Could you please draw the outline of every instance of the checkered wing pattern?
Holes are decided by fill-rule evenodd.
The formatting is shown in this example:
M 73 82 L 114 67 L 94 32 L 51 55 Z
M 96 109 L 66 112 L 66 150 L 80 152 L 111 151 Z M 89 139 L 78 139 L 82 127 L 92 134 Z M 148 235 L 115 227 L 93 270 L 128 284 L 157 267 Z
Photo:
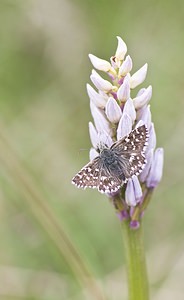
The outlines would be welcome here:
M 98 190 L 102 193 L 113 193 L 117 191 L 121 186 L 122 182 L 120 179 L 112 177 L 108 170 L 102 168 L 99 156 L 85 166 L 76 174 L 72 180 L 72 183 L 78 187 L 78 188 L 82 188 L 85 189 L 86 187 L 93 188 L 98 188 Z
M 99 184 L 100 165 L 100 162 L 99 157 L 96 157 L 96 158 L 85 166 L 76 174 L 72 180 L 72 183 L 76 185 L 78 188 L 82 188 L 85 189 L 86 187 L 93 188 L 97 188 Z
M 145 151 L 148 143 L 147 141 L 149 136 L 147 127 L 144 125 L 141 126 L 131 131 L 131 133 L 124 138 L 118 141 L 111 146 L 111 149 L 119 156 L 119 160 L 122 166 L 123 171 L 125 176 L 125 182 L 131 177 L 134 175 L 139 175 L 142 171 L 143 170 L 146 163 L 145 155 Z
M 122 184 L 122 180 L 117 177 L 113 177 L 108 171 L 107 169 L 102 169 L 101 172 L 98 186 L 98 190 L 102 193 L 114 193 L 119 190 Z
M 75 176 L 72 180 L 72 183 L 76 185 L 77 187 L 85 189 L 87 187 L 93 188 L 97 188 L 101 193 L 107 193 L 111 194 L 119 190 L 123 183 L 127 182 L 128 179 L 134 175 L 139 175 L 143 169 L 146 163 L 145 152 L 147 144 L 148 136 L 148 131 L 145 125 L 139 126 L 141 127 L 136 128 L 128 135 L 124 138 L 114 143 L 108 151 L 102 150 L 99 156 L 82 168 Z M 110 152 L 110 158 L 108 157 Z

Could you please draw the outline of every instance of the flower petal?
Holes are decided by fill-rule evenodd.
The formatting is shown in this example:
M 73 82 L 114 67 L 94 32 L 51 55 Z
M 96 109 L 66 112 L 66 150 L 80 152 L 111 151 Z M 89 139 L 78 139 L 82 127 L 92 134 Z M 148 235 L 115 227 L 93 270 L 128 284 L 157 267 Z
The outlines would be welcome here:
M 90 57 L 91 62 L 95 68 L 101 71 L 103 71 L 107 72 L 111 69 L 111 65 L 108 61 L 101 59 L 96 56 L 92 54 L 89 54 L 89 59 Z
M 147 63 L 142 67 L 135 73 L 131 76 L 130 82 L 130 86 L 132 89 L 136 87 L 142 83 L 145 79 L 146 78 L 147 70 L 148 66 Z
M 111 123 L 118 123 L 122 115 L 122 112 L 120 107 L 117 103 L 117 102 L 113 97 L 109 97 L 109 101 L 108 99 L 105 110 L 107 117 Z

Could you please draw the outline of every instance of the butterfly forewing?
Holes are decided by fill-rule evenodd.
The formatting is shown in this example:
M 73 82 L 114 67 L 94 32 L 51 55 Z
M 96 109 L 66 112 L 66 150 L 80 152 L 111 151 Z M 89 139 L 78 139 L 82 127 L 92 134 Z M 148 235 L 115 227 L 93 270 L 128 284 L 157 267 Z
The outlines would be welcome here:
M 144 125 L 141 126 L 132 130 L 130 134 L 124 138 L 115 143 L 111 146 L 111 149 L 120 155 L 120 162 L 123 166 L 124 172 L 126 178 L 125 182 L 126 182 L 128 178 L 132 177 L 134 175 L 139 175 L 143 169 L 146 163 L 145 155 L 145 151 L 147 146 L 147 141 L 149 136 L 147 127 Z

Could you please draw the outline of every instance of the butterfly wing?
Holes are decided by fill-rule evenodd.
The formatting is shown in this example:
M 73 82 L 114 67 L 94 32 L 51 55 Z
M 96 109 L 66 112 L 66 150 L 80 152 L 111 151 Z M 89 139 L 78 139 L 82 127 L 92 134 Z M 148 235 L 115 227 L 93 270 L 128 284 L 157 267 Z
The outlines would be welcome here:
M 112 176 L 106 168 L 102 168 L 101 170 L 99 182 L 98 189 L 99 192 L 104 193 L 109 193 L 109 194 L 117 192 L 120 188 L 122 184 L 122 180 L 116 176 L 117 177 L 113 176 L 112 178 Z
M 72 183 L 75 184 L 78 188 L 82 188 L 84 189 L 87 187 L 93 188 L 97 188 L 99 183 L 100 165 L 99 157 L 96 157 L 96 158 L 83 167 L 74 177 L 72 180 Z
M 139 175 L 142 171 L 146 163 L 145 154 L 148 138 L 149 136 L 147 127 L 144 125 L 141 126 L 131 131 L 131 133 L 124 138 L 114 143 L 111 147 L 111 148 L 119 157 L 119 162 L 122 166 L 122 169 L 124 173 L 125 177 L 125 182 L 131 177 L 134 175 Z

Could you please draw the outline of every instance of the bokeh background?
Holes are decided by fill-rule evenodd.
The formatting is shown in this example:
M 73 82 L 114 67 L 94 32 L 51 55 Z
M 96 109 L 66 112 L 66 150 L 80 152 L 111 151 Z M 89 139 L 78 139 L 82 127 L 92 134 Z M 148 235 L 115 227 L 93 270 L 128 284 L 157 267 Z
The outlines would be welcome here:
M 162 182 L 155 192 L 144 218 L 145 244 L 147 256 L 152 299 L 184 299 L 184 281 L 184 171 L 184 58 L 184 2 L 180 0 L 173 1 L 145 0 L 136 1 L 70 0 L 0 0 L 0 203 L 0 299 L 68 300 L 89 299 L 97 283 L 101 285 L 110 299 L 127 299 L 126 282 L 123 248 L 120 226 L 113 209 L 107 198 L 93 190 L 80 191 L 70 184 L 72 177 L 88 159 L 90 144 L 88 133 L 88 122 L 91 118 L 86 87 L 92 69 L 87 54 L 92 53 L 107 60 L 114 54 L 117 46 L 116 35 L 122 36 L 128 46 L 128 52 L 133 59 L 135 71 L 148 61 L 148 77 L 143 86 L 153 85 L 153 96 L 151 101 L 152 115 L 157 133 L 157 145 L 165 148 L 164 176 Z M 89 272 L 96 282 L 88 288 L 84 275 Z

